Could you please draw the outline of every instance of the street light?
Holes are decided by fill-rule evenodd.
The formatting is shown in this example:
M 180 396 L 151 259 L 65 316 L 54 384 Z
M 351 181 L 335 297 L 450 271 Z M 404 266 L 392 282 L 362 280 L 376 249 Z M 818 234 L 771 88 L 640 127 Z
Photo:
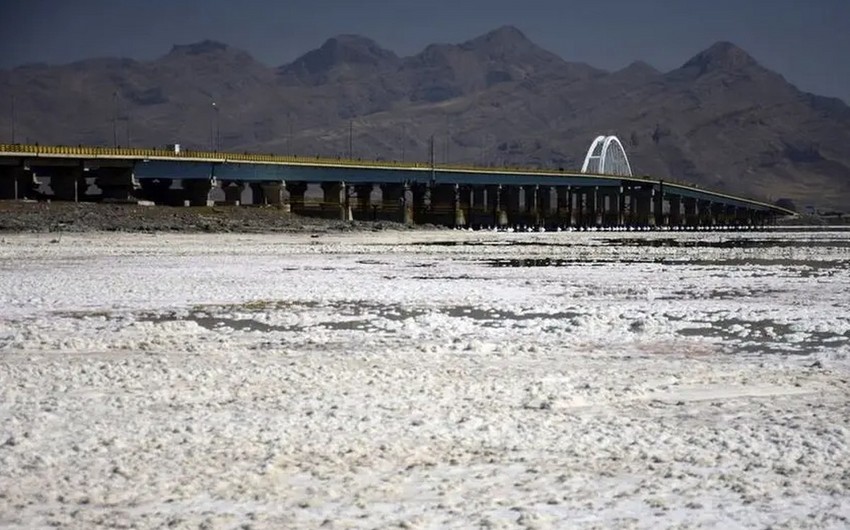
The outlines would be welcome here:
M 117 147 L 117 126 L 118 104 L 118 95 L 117 91 L 113 91 L 113 116 L 112 120 L 113 136 L 113 147 Z
M 216 151 L 220 150 L 220 129 L 219 112 L 219 108 L 214 100 L 212 103 L 212 108 L 214 112 L 215 126 L 215 135 L 213 138 L 212 124 L 210 133 L 211 135 L 211 143 L 213 143 L 213 150 Z
M 16 120 L 15 97 L 14 93 L 11 97 L 11 110 L 10 108 L 11 116 L 11 143 L 14 144 L 16 143 Z

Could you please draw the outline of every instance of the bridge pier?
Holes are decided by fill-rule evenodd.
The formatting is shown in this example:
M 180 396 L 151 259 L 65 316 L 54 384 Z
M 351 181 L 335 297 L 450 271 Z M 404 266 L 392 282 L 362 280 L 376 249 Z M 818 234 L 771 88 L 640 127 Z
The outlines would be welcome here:
M 211 206 L 210 193 L 212 189 L 212 181 L 209 179 L 183 179 L 182 184 L 184 202 L 191 206 Z
M 682 225 L 682 215 L 681 211 L 682 201 L 681 197 L 677 195 L 668 195 L 669 211 L 669 225 L 673 227 L 680 228 Z
M 486 202 L 487 206 L 488 222 L 497 228 L 505 228 L 508 224 L 508 218 L 507 213 L 504 208 L 504 204 L 503 200 L 504 190 L 501 185 L 486 185 Z
M 307 182 L 299 181 L 285 181 L 284 186 L 286 191 L 291 212 L 294 213 L 304 215 L 306 207 L 305 197 L 308 186 Z M 257 199 L 255 194 L 254 204 L 258 204 Z
M 358 184 L 353 186 L 355 199 L 352 209 L 352 218 L 358 220 L 377 220 L 377 205 L 373 209 L 372 200 L 372 194 L 374 190 L 374 184 Z
M 556 229 L 558 222 L 557 215 L 557 207 L 553 207 L 553 201 L 557 198 L 552 186 L 542 185 L 537 189 L 538 207 L 538 224 L 548 230 Z
M 437 184 L 430 187 L 430 203 L 429 222 L 440 225 L 456 227 L 465 226 L 465 216 L 460 204 L 460 190 L 458 184 Z
M 424 189 L 419 191 L 422 196 L 418 196 L 416 192 L 412 192 L 408 184 L 381 184 L 382 200 L 379 218 L 387 221 L 399 222 L 410 225 L 414 223 L 414 203 L 419 205 L 418 211 L 424 211 Z M 416 203 L 417 196 L 422 202 Z
M 81 166 L 73 167 L 62 166 L 50 168 L 50 186 L 54 200 L 80 202 L 84 197 L 87 186 L 83 173 L 83 169 Z
M 101 167 L 89 172 L 93 175 L 95 185 L 101 189 L 101 196 L 102 200 L 128 201 L 133 199 L 136 191 L 137 184 L 131 167 Z
M 350 208 L 349 197 L 347 187 L 344 182 L 325 182 L 320 185 L 323 191 L 323 200 L 322 207 L 323 217 L 335 219 L 339 219 L 343 221 L 350 221 L 352 217 Z
M 483 186 L 471 186 L 471 200 L 469 205 L 467 219 L 469 226 L 479 228 L 490 225 L 492 217 L 489 213 L 488 204 L 488 197 L 487 189 Z
M 517 226 L 522 223 L 522 191 L 520 186 L 512 185 L 505 185 L 501 187 L 501 194 L 500 196 L 502 209 L 501 211 L 504 215 L 504 226 L 512 225 Z M 501 224 L 502 218 L 499 219 Z
M 31 198 L 35 198 L 35 180 L 32 172 L 19 166 L 0 166 L 0 200 L 15 200 Z
M 222 181 L 220 185 L 224 196 L 224 202 L 226 205 L 239 206 L 242 202 L 242 193 L 244 188 L 242 184 L 236 181 Z
M 631 196 L 633 203 L 633 225 L 639 227 L 649 227 L 654 226 L 655 222 L 653 189 L 636 188 L 632 190 Z

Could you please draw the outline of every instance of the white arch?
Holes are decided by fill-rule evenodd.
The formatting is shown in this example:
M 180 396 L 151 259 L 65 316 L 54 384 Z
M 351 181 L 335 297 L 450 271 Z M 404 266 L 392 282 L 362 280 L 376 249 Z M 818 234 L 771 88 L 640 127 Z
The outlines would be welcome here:
M 618 138 L 613 136 L 599 136 L 595 138 L 588 151 L 583 164 L 581 172 L 585 173 L 624 176 L 633 176 L 629 161 L 622 144 Z

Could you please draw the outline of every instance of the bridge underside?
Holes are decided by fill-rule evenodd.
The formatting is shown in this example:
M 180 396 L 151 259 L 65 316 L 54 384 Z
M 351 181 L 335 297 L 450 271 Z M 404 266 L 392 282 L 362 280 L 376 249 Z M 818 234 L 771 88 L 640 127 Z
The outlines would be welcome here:
M 542 175 L 510 172 L 425 168 L 387 168 L 201 163 L 165 161 L 102 160 L 66 159 L 4 160 L 0 164 L 0 199 L 43 199 L 74 201 L 146 201 L 173 206 L 233 205 L 273 205 L 295 214 L 347 220 L 389 220 L 411 224 L 426 223 L 455 227 L 492 228 L 580 228 L 611 227 L 732 228 L 759 227 L 773 222 L 778 213 L 766 205 L 685 186 L 638 178 L 563 173 Z

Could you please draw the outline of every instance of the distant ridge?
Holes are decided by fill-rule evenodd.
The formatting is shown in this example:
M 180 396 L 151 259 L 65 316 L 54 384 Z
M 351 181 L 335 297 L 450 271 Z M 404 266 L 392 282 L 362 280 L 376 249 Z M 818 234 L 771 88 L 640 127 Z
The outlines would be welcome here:
M 361 35 L 337 35 L 284 66 L 268 67 L 241 50 L 213 40 L 177 45 L 157 60 L 93 59 L 60 66 L 30 65 L 0 72 L 0 101 L 16 100 L 16 140 L 45 143 L 110 145 L 114 143 L 150 146 L 177 143 L 200 148 L 208 147 L 215 127 L 226 150 L 338 156 L 348 153 L 349 133 L 355 157 L 427 161 L 433 135 L 437 162 L 578 168 L 593 136 L 616 132 L 623 140 L 638 173 L 716 187 L 770 201 L 788 197 L 798 204 L 846 209 L 850 201 L 850 109 L 843 101 L 802 92 L 733 43 L 716 42 L 671 71 L 662 73 L 642 60 L 611 73 L 542 49 L 516 27 L 504 26 L 457 44 L 433 44 L 406 58 Z M 11 131 L 10 114 L 0 112 L 0 131 Z

